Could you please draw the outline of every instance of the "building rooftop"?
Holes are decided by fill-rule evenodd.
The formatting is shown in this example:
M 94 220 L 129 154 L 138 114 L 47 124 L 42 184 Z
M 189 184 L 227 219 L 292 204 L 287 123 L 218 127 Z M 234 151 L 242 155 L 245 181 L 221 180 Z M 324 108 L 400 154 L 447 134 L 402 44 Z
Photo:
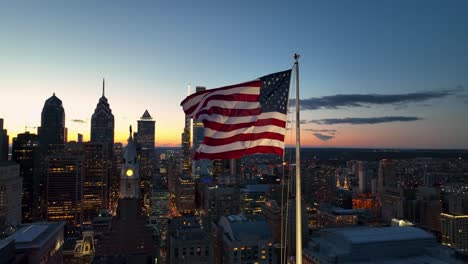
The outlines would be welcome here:
M 268 224 L 264 221 L 254 221 L 250 222 L 244 221 L 242 222 L 232 222 L 231 227 L 234 237 L 238 240 L 246 240 L 255 237 L 255 239 L 272 239 L 272 233 L 270 228 Z
M 152 119 L 151 115 L 149 114 L 148 110 L 145 110 L 144 114 L 143 115 L 140 119 L 144 120 L 145 119 Z
M 228 233 L 230 239 L 239 241 L 246 240 L 272 239 L 272 231 L 270 227 L 262 216 L 258 215 L 230 215 L 220 218 L 220 224 L 226 233 Z
M 453 259 L 453 251 L 438 244 L 435 236 L 421 229 L 413 227 L 353 227 L 349 228 L 333 228 L 323 229 L 317 232 L 311 239 L 305 252 L 315 257 L 322 263 L 352 263 L 354 264 L 386 263 L 460 263 Z
M 246 187 L 242 189 L 241 190 L 241 191 L 246 192 L 268 192 L 270 188 L 270 185 L 268 184 L 257 184 L 255 185 L 246 185 Z
M 59 107 L 62 107 L 62 102 L 55 94 L 54 92 L 53 95 L 49 98 L 46 100 L 45 105 L 51 105 Z
M 333 233 L 339 236 L 353 244 L 362 244 L 379 242 L 388 241 L 399 241 L 421 239 L 434 239 L 433 235 L 421 229 L 413 227 L 357 227 L 351 228 L 340 228 L 326 229 L 326 232 Z
M 36 223 L 23 225 L 19 226 L 19 229 L 13 234 L 6 239 L 10 239 L 15 240 L 15 248 L 39 248 L 43 246 L 47 241 L 63 229 L 65 224 L 64 222 L 47 222 L 45 223 Z
M 32 224 L 22 228 L 13 234 L 12 237 L 16 242 L 31 242 L 36 239 L 46 230 L 47 230 L 48 226 L 44 225 L 36 225 Z

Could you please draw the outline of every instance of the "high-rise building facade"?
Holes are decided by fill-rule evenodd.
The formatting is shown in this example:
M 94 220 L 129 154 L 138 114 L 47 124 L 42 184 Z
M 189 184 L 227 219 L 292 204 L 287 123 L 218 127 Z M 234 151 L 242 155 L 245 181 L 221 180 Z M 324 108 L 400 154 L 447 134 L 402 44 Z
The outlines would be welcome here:
M 110 180 L 110 176 L 112 169 L 112 163 L 108 156 L 108 143 L 103 143 L 88 142 L 84 144 L 84 163 L 83 186 L 83 217 L 84 223 L 89 224 L 92 222 L 93 218 L 97 216 L 100 210 L 109 208 L 109 192 L 110 188 L 109 184 Z
M 15 226 L 21 223 L 21 202 L 22 184 L 22 180 L 20 177 L 20 166 L 12 161 L 0 161 L 0 226 L 6 225 L 10 225 Z
M 8 160 L 9 141 L 9 137 L 5 128 L 4 130 L 4 121 L 1 117 L 0 120 L 0 160 Z
M 151 182 L 152 178 L 155 159 L 155 122 L 147 110 L 146 109 L 144 113 L 138 122 L 138 140 L 137 138 L 140 175 L 141 179 L 140 180 L 141 195 L 143 199 L 145 209 L 150 211 L 151 186 Z
M 110 107 L 108 100 L 105 96 L 105 80 L 103 80 L 102 95 L 96 107 L 91 119 L 91 142 L 106 143 L 109 147 L 110 152 L 114 143 L 114 116 Z
M 378 171 L 378 191 L 382 194 L 385 187 L 397 187 L 396 169 L 395 167 L 396 165 L 394 161 L 388 159 L 384 159 L 380 161 Z
M 112 166 L 112 171 L 110 177 L 109 204 L 109 208 L 112 213 L 115 213 L 117 208 L 120 189 L 120 175 L 122 167 L 123 149 L 122 143 L 114 143 L 113 149 Z
M 203 142 L 204 136 L 204 126 L 203 122 L 198 120 L 194 119 L 192 125 L 193 139 L 192 150 L 192 154 L 194 154 Z M 192 176 L 196 179 L 200 177 L 200 176 L 204 176 L 208 174 L 208 170 L 209 170 L 212 164 L 210 160 L 192 160 Z M 198 86 L 196 88 L 196 92 L 206 91 L 206 87 Z
M 82 202 L 83 190 L 82 186 L 84 161 L 83 155 L 78 154 L 66 151 L 52 153 L 46 156 L 44 161 L 45 173 L 45 189 L 46 219 L 53 222 L 62 221 L 67 222 L 67 226 L 68 232 L 75 227 L 79 227 L 82 222 Z
M 48 98 L 45 103 L 41 115 L 41 125 L 38 129 L 38 133 L 41 152 L 44 153 L 49 149 L 51 145 L 63 145 L 67 140 L 67 130 L 65 126 L 65 113 L 62 102 L 54 93 L 52 97 Z
M 195 208 L 195 183 L 191 177 L 184 176 L 180 176 L 177 183 L 175 188 L 176 198 L 176 205 L 178 210 L 180 214 L 188 213 L 192 213 Z
M 170 194 L 167 188 L 163 188 L 160 186 L 153 186 L 152 197 L 151 196 L 152 204 L 151 202 L 152 208 L 152 216 L 154 216 L 157 222 L 157 226 L 159 230 L 161 239 L 166 239 L 167 235 L 168 222 L 170 215 Z
M 441 223 L 442 244 L 443 244 L 461 251 L 465 253 L 468 252 L 468 215 L 461 215 L 441 213 L 440 217 Z
M 39 163 L 39 154 L 38 147 L 39 143 L 37 135 L 26 132 L 18 135 L 13 139 L 12 152 L 12 160 L 20 165 L 20 175 L 23 180 L 22 212 L 22 223 L 28 223 L 33 221 L 33 211 L 36 210 L 37 202 L 39 198 L 39 181 L 33 176 L 35 175 L 34 171 L 38 166 L 34 164 Z
M 191 172 L 192 168 L 191 161 L 192 163 L 191 148 L 190 150 L 191 140 L 191 121 L 190 117 L 186 115 L 185 117 L 185 121 L 184 130 L 182 134 L 181 135 L 182 157 L 182 167 L 183 171 L 187 173 Z

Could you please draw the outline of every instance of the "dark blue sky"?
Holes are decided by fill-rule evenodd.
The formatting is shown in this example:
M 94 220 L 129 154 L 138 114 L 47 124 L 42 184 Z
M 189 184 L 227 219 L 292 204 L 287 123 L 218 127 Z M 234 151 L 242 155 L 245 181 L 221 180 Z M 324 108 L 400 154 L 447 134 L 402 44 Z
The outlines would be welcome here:
M 302 112 L 308 123 L 304 125 L 304 144 L 322 146 L 352 146 L 468 148 L 467 101 L 468 90 L 459 87 L 468 87 L 468 1 L 171 1 L 167 4 L 156 1 L 51 1 L 12 1 L 0 3 L 0 90 L 13 100 L 0 106 L 0 115 L 13 133 L 22 132 L 25 124 L 34 126 L 38 124 L 43 101 L 54 92 L 63 100 L 72 140 L 77 132 L 89 135 L 89 119 L 100 95 L 100 78 L 106 77 L 108 98 L 116 116 L 117 134 L 123 138 L 129 123 L 134 123 L 147 107 L 159 124 L 157 137 L 162 144 L 178 144 L 184 116 L 178 104 L 187 93 L 187 84 L 202 85 L 212 88 L 248 80 L 291 67 L 293 52 L 301 53 L 301 98 L 319 99 L 324 96 L 345 95 L 435 93 L 441 95 L 400 102 L 382 103 L 366 101 L 360 105 L 337 105 L 332 96 L 328 106 Z M 345 123 L 324 124 L 317 119 L 372 118 L 383 122 Z M 30 95 L 25 101 L 31 109 L 27 115 L 13 102 L 26 93 Z M 85 122 L 72 122 L 74 118 Z

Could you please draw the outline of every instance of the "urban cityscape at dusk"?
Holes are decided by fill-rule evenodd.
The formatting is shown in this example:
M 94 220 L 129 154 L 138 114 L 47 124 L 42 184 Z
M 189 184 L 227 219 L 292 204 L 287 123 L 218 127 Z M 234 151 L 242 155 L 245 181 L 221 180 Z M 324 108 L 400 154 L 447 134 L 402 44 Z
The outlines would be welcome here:
M 45 1 L 0 2 L 0 263 L 7 263 L 295 263 L 468 263 L 468 1 L 461 1 L 274 1 L 123 1 Z

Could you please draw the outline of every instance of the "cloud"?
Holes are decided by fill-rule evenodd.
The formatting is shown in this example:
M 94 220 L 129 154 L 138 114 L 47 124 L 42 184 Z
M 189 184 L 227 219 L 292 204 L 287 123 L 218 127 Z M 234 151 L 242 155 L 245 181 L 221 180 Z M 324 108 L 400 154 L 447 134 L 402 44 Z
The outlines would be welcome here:
M 336 136 L 332 135 L 328 135 L 320 133 L 313 133 L 314 136 L 319 139 L 323 141 L 327 141 L 332 139 Z
M 302 120 L 301 119 L 300 124 L 306 124 L 309 122 L 306 120 Z M 287 123 L 295 123 L 295 120 L 287 120 Z
M 468 101 L 464 101 L 465 104 L 468 104 Z
M 397 109 L 404 108 L 409 103 L 423 102 L 432 99 L 442 98 L 456 94 L 464 91 L 464 87 L 458 86 L 454 89 L 411 93 L 401 94 L 340 94 L 315 98 L 301 99 L 301 109 L 306 110 L 312 110 L 324 108 L 325 109 L 336 109 L 346 107 L 369 107 L 372 105 L 396 105 Z M 294 105 L 294 100 L 291 100 L 290 105 Z
M 321 133 L 329 133 L 333 135 L 337 133 L 337 130 L 335 129 L 318 129 L 308 128 L 304 128 L 301 130 L 314 132 Z
M 385 117 L 380 117 L 358 118 L 342 118 L 313 120 L 310 120 L 310 123 L 314 123 L 322 125 L 347 124 L 357 125 L 364 124 L 374 124 L 394 122 L 408 122 L 421 120 L 423 119 L 418 117 L 404 116 L 387 116 Z
M 86 123 L 86 121 L 81 119 L 72 119 L 71 122 L 78 123 L 82 123 L 80 124 Z

